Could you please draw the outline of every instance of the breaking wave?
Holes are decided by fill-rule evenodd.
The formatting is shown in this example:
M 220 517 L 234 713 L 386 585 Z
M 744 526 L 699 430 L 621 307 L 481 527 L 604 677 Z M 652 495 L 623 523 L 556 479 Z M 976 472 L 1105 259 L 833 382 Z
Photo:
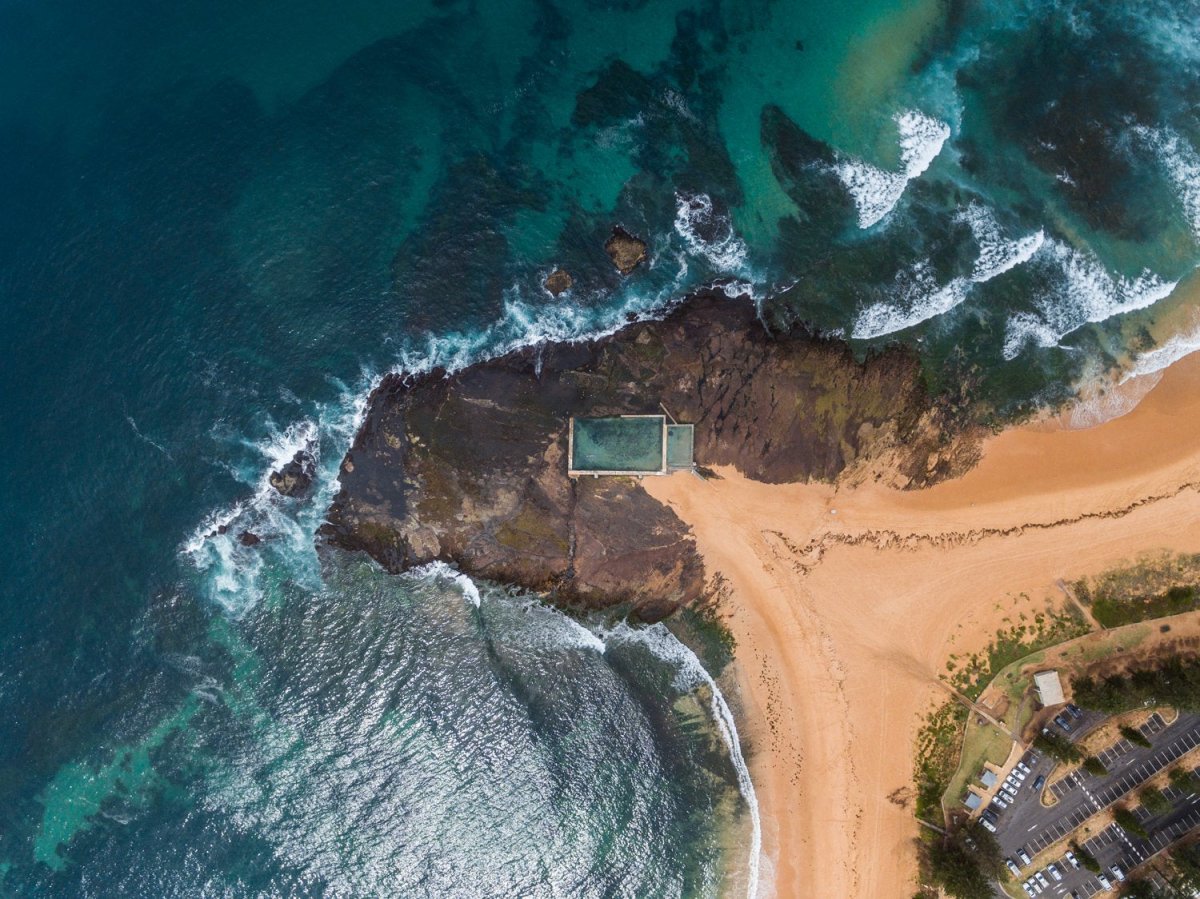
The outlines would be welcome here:
M 1196 316 L 1190 329 L 1176 333 L 1156 348 L 1137 355 L 1132 366 L 1122 375 L 1122 383 L 1133 378 L 1152 374 L 1162 371 L 1179 360 L 1200 350 L 1200 316 Z
M 677 206 L 674 228 L 694 255 L 705 258 L 717 273 L 734 275 L 744 271 L 747 257 L 747 245 L 735 234 L 731 221 L 726 217 L 718 217 L 714 210 L 713 202 L 707 194 L 688 194 L 677 192 L 675 196 Z M 712 236 L 704 237 L 701 233 L 707 233 Z
M 971 285 L 985 283 L 1030 260 L 1042 247 L 1046 239 L 1043 229 L 1010 241 L 1004 237 L 993 213 L 981 204 L 973 203 L 957 216 L 969 225 L 978 247 L 978 253 L 970 277 L 956 277 L 944 285 L 938 285 L 929 262 L 924 260 L 897 275 L 891 298 L 863 309 L 856 319 L 851 335 L 855 339 L 873 339 L 910 328 L 950 311 L 967 299 Z
M 1164 280 L 1147 269 L 1135 278 L 1110 275 L 1097 257 L 1090 253 L 1072 248 L 1057 240 L 1046 239 L 1045 255 L 1060 271 L 1057 287 L 1044 293 L 1035 300 L 1036 313 L 1024 312 L 1013 316 L 1008 322 L 1003 352 L 1005 360 L 1012 360 L 1030 343 L 1042 347 L 1056 347 L 1064 337 L 1086 324 L 1102 322 L 1112 317 L 1147 308 L 1170 295 L 1178 282 Z
M 906 110 L 893 117 L 899 132 L 899 144 L 902 167 L 900 173 L 883 170 L 860 159 L 846 158 L 839 160 L 835 170 L 850 193 L 857 207 L 859 228 L 866 229 L 879 222 L 893 210 L 903 194 L 908 182 L 924 173 L 940 152 L 952 132 L 948 124 L 916 110 Z
M 1134 130 L 1135 136 L 1146 142 L 1155 153 L 1174 186 L 1186 220 L 1195 240 L 1200 244 L 1200 155 L 1181 135 L 1169 128 L 1150 129 L 1139 125 Z
M 747 899 L 758 899 L 762 841 L 760 812 L 756 794 L 747 764 L 742 753 L 735 721 L 722 693 L 695 653 L 679 640 L 661 623 L 635 629 L 623 623 L 608 633 L 607 640 L 637 643 L 651 650 L 655 655 L 678 667 L 674 687 L 681 692 L 689 692 L 702 685 L 709 689 L 711 714 L 730 754 L 730 758 L 736 772 L 740 791 L 750 813 L 752 833 L 746 871 Z

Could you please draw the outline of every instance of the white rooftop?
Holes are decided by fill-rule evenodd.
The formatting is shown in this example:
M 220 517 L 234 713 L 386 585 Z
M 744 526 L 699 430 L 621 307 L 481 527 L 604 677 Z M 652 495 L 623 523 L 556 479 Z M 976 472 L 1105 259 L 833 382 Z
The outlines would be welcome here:
M 1065 698 L 1058 673 L 1055 669 L 1034 673 L 1034 681 L 1042 706 L 1050 706 L 1065 703 Z

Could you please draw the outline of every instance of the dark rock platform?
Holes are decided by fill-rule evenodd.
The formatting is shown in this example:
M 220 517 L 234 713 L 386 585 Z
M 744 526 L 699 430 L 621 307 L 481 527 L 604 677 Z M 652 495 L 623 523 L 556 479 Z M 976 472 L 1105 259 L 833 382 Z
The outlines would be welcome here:
M 705 595 L 706 574 L 687 528 L 670 509 L 653 500 L 633 477 L 567 478 L 567 433 L 569 416 L 658 412 L 661 401 L 679 421 L 695 423 L 695 459 L 700 466 L 733 465 L 751 478 L 774 483 L 870 475 L 872 460 L 880 461 L 901 487 L 924 484 L 966 466 L 941 412 L 922 389 L 916 357 L 897 349 L 857 362 L 844 344 L 802 333 L 771 335 L 759 321 L 752 303 L 713 291 L 690 298 L 659 321 L 639 322 L 597 342 L 530 347 L 458 372 L 386 377 L 371 396 L 366 419 L 341 467 L 341 489 L 329 511 L 322 539 L 344 549 L 365 551 L 393 573 L 434 560 L 450 562 L 466 573 L 549 593 L 551 601 L 592 608 L 626 604 L 645 619 L 657 619 Z

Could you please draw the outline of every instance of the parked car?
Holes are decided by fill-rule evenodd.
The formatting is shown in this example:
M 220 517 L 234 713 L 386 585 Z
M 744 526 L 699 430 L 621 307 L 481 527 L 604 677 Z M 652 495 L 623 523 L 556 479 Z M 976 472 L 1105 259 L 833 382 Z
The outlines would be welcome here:
M 1080 868 L 1080 864 L 1073 852 L 1069 850 L 1065 853 L 1064 857 L 1066 861 L 1073 869 L 1077 870 Z
M 1111 873 L 1118 882 L 1121 882 L 1125 880 L 1125 875 L 1119 864 L 1115 864 L 1110 867 Z
M 1066 732 L 1070 733 L 1072 729 L 1066 716 L 1061 713 L 1053 718 L 1054 722 L 1055 723 Z
M 996 826 L 990 821 L 986 819 L 981 819 L 981 825 L 990 832 L 995 833 L 996 831 Z
M 1031 767 L 1023 760 L 1018 762 L 1017 767 L 1026 774 L 1031 773 Z
M 1006 809 L 1008 804 L 1001 796 L 997 795 L 991 799 L 991 804 L 1001 809 Z
M 1031 864 L 1032 859 L 1028 852 L 1026 847 L 1023 847 L 1017 850 L 1017 855 L 1023 864 L 1027 866 Z
M 1057 882 L 1062 881 L 1063 877 L 1061 873 L 1055 864 L 1051 863 L 1046 869 L 1053 879 Z
M 1036 791 L 1041 789 L 1045 783 L 1045 775 L 1039 775 L 1034 781 L 1032 785 L 1032 789 Z
M 1044 873 L 1042 871 L 1038 871 L 1034 875 L 1038 883 L 1044 888 L 1049 887 L 1050 884 Z
M 1112 888 L 1112 884 L 1104 874 L 1102 872 L 1096 876 L 1103 890 L 1109 890 Z
M 1073 718 L 1078 719 L 1082 717 L 1083 713 L 1081 708 L 1072 703 L 1066 706 L 1066 710 Z
M 1014 877 L 1020 876 L 1020 867 L 1010 858 L 1006 858 L 1005 861 L 1006 865 Z

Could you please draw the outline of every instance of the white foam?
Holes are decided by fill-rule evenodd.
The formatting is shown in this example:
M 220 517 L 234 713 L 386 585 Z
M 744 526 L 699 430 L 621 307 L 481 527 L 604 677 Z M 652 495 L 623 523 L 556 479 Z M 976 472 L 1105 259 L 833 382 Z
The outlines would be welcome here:
M 1160 372 L 1181 359 L 1200 350 L 1200 314 L 1194 320 L 1190 329 L 1173 335 L 1156 348 L 1137 355 L 1134 363 L 1122 377 L 1121 384 L 1131 379 Z
M 1171 128 L 1153 129 L 1138 125 L 1133 129 L 1135 136 L 1143 140 L 1153 149 L 1174 185 L 1183 212 L 1194 238 L 1200 243 L 1200 155 L 1186 140 Z
M 909 328 L 949 311 L 965 300 L 969 283 L 966 278 L 955 278 L 943 286 L 938 286 L 927 261 L 921 261 L 910 269 L 901 271 L 896 277 L 891 299 L 871 305 L 862 310 L 856 319 L 850 337 L 857 339 L 872 339 Z
M 973 283 L 985 283 L 1030 260 L 1041 248 L 1045 242 L 1045 233 L 1041 229 L 1025 236 L 1011 240 L 1004 237 L 992 211 L 981 204 L 973 202 L 958 216 L 970 226 L 979 249 L 979 254 L 975 262 L 971 276 Z
M 753 783 L 741 749 L 735 720 L 721 691 L 693 651 L 681 642 L 661 623 L 645 627 L 633 628 L 622 622 L 608 634 L 608 639 L 636 643 L 646 647 L 658 657 L 676 666 L 677 670 L 674 687 L 682 692 L 689 692 L 702 684 L 708 687 L 711 698 L 711 715 L 728 750 L 737 776 L 740 792 L 750 812 L 752 830 L 747 869 L 747 899 L 757 899 L 759 891 L 762 839 L 760 811 Z
M 966 300 L 972 285 L 985 283 L 1030 260 L 1045 244 L 1045 234 L 1042 230 L 1014 239 L 1005 238 L 992 212 L 978 203 L 972 203 L 956 217 L 968 223 L 979 249 L 970 277 L 956 277 L 943 285 L 937 284 L 929 262 L 924 260 L 897 274 L 891 297 L 862 310 L 854 323 L 851 336 L 857 339 L 873 339 L 910 328 L 950 311 Z
M 1088 252 L 1075 249 L 1059 241 L 1047 238 L 1044 242 L 1044 253 L 1061 271 L 1058 285 L 1035 299 L 1038 314 L 1022 313 L 1009 320 L 1003 353 L 1006 359 L 1012 359 L 1030 342 L 1043 347 L 1056 346 L 1066 336 L 1086 324 L 1102 322 L 1112 317 L 1148 308 L 1171 294 L 1178 282 L 1164 280 L 1147 269 L 1134 278 L 1110 275 L 1097 257 Z
M 900 172 L 886 171 L 859 159 L 845 157 L 838 160 L 836 171 L 857 206 L 859 227 L 865 229 L 879 222 L 893 210 L 903 194 L 908 182 L 924 173 L 940 152 L 952 132 L 948 124 L 916 110 L 907 110 L 894 116 L 899 135 L 899 144 L 902 167 Z
M 705 259 L 720 274 L 736 274 L 744 271 L 747 257 L 747 245 L 735 234 L 731 222 L 726 218 L 718 224 L 712 200 L 707 194 L 689 194 L 677 192 L 675 196 L 677 207 L 674 227 L 692 253 Z M 701 237 L 697 231 L 697 226 L 715 231 L 717 236 L 708 240 Z
M 478 587 L 470 577 L 460 572 L 445 562 L 439 561 L 434 561 L 412 569 L 409 573 L 412 577 L 420 579 L 447 580 L 453 583 L 462 594 L 465 600 L 477 608 L 481 608 L 481 595 Z

